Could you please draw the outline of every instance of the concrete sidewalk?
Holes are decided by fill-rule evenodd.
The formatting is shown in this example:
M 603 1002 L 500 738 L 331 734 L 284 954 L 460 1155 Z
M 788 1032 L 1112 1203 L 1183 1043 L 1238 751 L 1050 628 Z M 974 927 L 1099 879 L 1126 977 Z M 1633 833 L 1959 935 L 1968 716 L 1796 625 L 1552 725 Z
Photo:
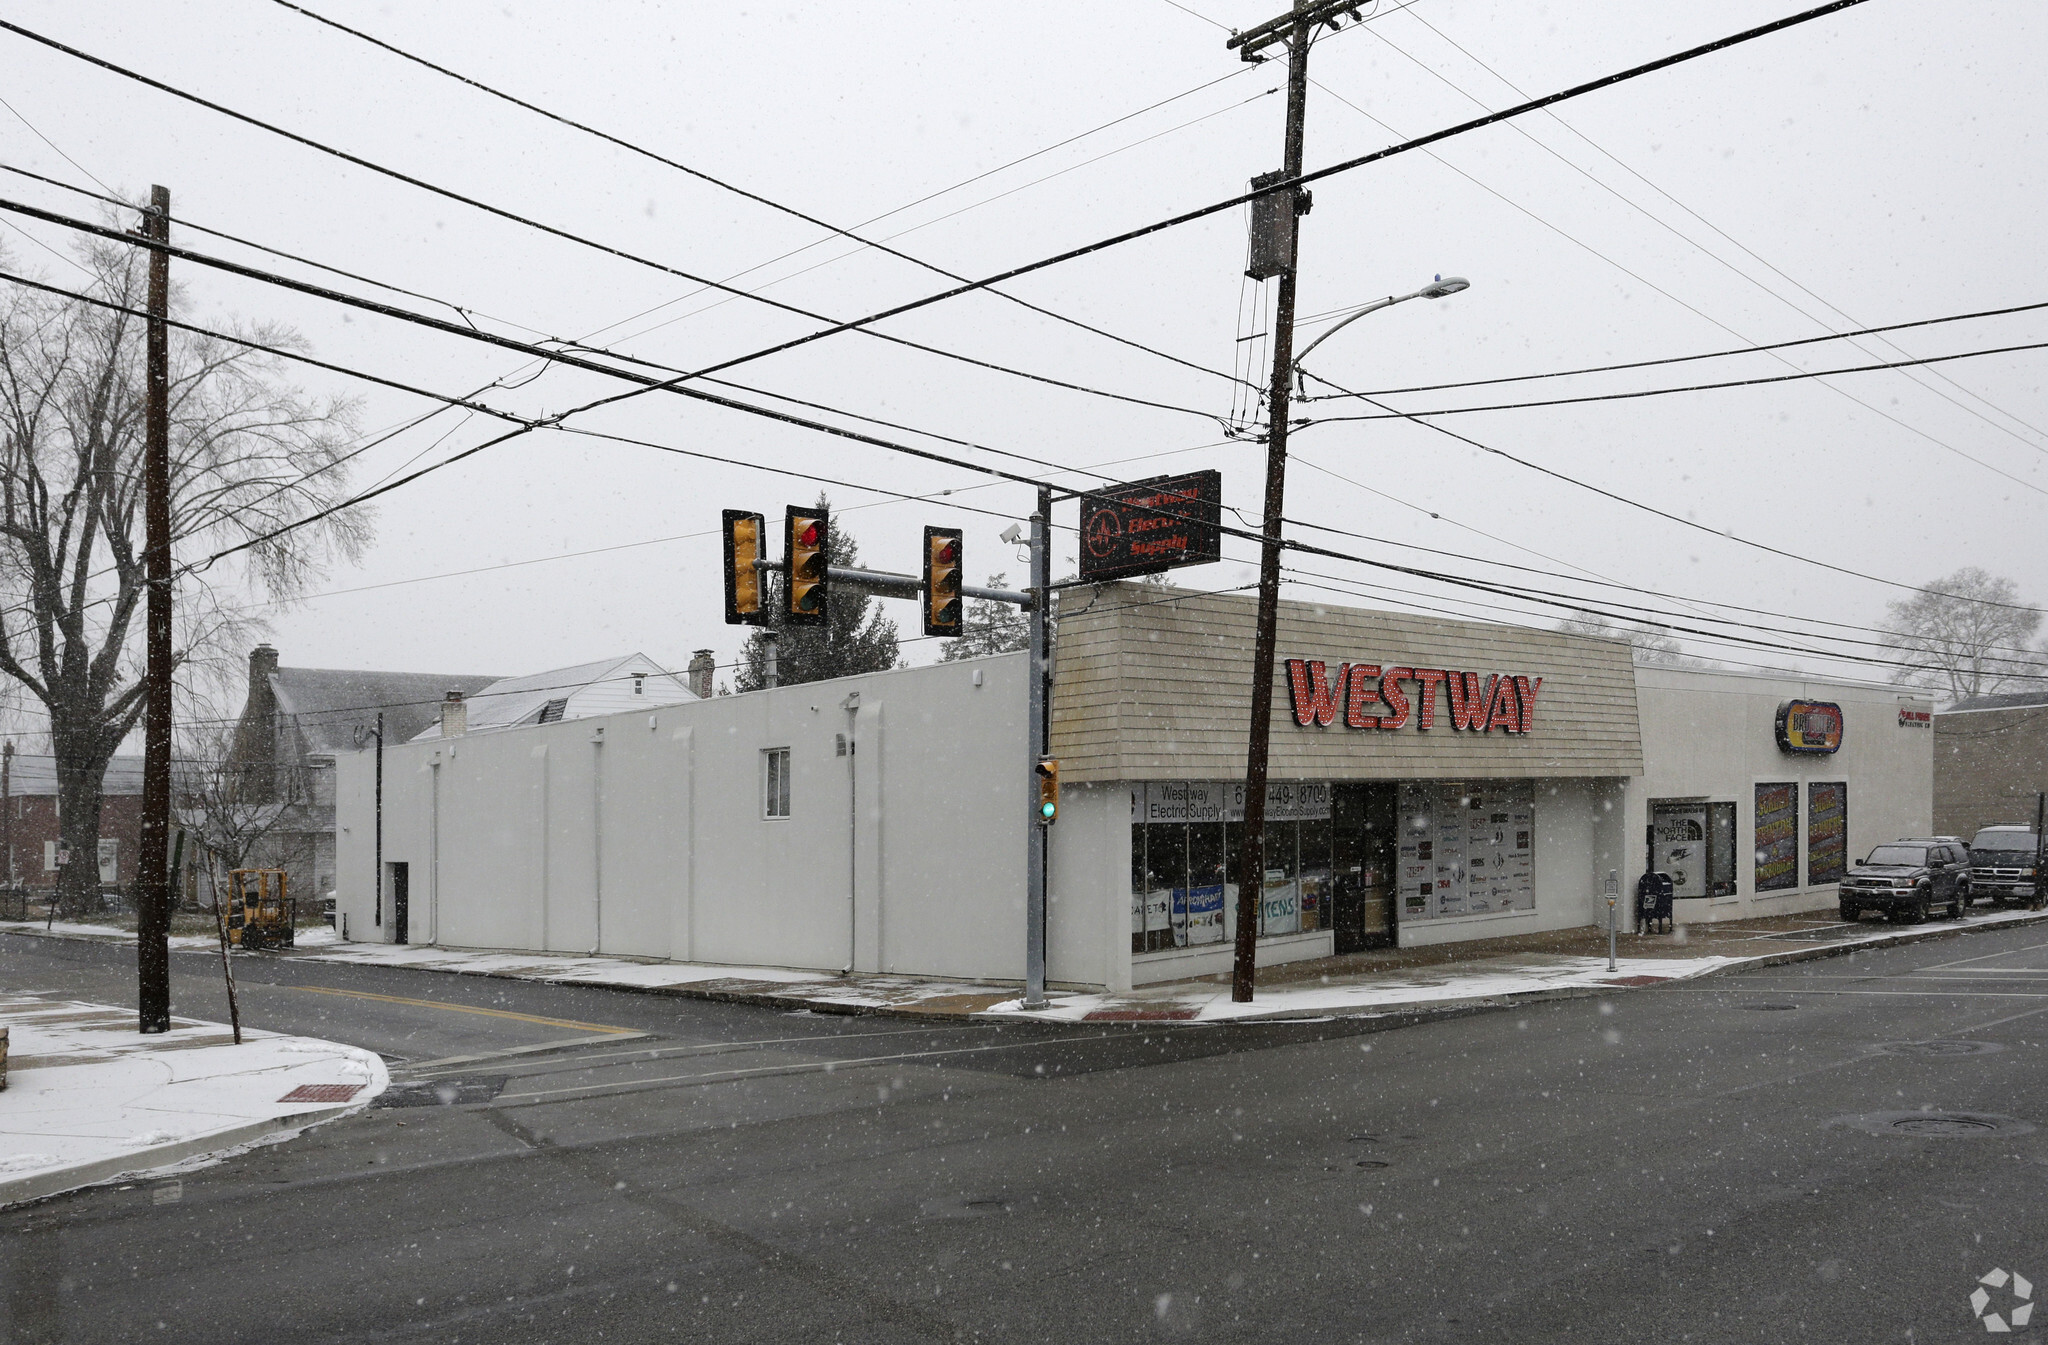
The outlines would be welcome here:
M 1347 1015 L 1408 1015 L 1599 994 L 1743 968 L 1829 957 L 1853 951 L 2048 921 L 2048 913 L 1989 909 L 1958 920 L 1903 926 L 1866 922 L 1852 925 L 1817 913 L 1694 926 L 1654 935 L 1620 934 L 1617 970 L 1607 970 L 1605 930 L 1582 927 L 1540 934 L 1377 951 L 1261 969 L 1254 1003 L 1231 1003 L 1227 976 L 1163 983 L 1120 994 L 1051 992 L 1046 1010 L 1023 1011 L 1015 984 L 684 963 L 610 956 L 449 949 L 419 945 L 332 943 L 271 956 L 640 991 L 822 1013 L 873 1014 L 941 1019 L 1072 1022 L 1237 1021 Z M 6 923 L 0 932 L 42 933 Z
M 389 1078 L 375 1053 L 322 1040 L 245 1030 L 238 1046 L 225 1025 L 174 1017 L 170 1033 L 142 1035 L 132 1009 L 17 994 L 0 995 L 0 1022 L 10 1033 L 7 1085 L 0 1093 L 0 1207 L 119 1177 L 168 1168 L 297 1131 L 358 1109 L 384 1090 Z

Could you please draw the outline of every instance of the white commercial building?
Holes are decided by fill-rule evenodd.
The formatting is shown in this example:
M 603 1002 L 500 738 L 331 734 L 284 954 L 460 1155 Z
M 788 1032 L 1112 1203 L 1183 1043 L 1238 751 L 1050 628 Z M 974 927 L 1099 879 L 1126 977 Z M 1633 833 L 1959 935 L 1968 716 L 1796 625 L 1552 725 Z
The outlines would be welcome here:
M 1028 771 L 1024 656 L 1008 655 L 389 747 L 383 759 L 381 871 L 373 756 L 344 759 L 338 783 L 338 904 L 348 938 L 997 980 L 1022 978 Z M 1625 897 L 1652 854 L 1678 885 L 1680 920 L 1708 920 L 1830 906 L 1838 866 L 1879 839 L 1926 832 L 1931 814 L 1931 736 L 1891 690 L 1633 666 L 1627 646 L 1539 630 L 1290 603 L 1282 605 L 1260 934 L 1262 962 L 1603 923 L 1605 875 L 1615 870 Z M 1115 988 L 1224 970 L 1234 929 L 1253 605 L 1245 598 L 1114 584 L 1066 597 L 1060 617 L 1052 732 L 1064 797 L 1050 840 L 1047 941 L 1051 982 Z

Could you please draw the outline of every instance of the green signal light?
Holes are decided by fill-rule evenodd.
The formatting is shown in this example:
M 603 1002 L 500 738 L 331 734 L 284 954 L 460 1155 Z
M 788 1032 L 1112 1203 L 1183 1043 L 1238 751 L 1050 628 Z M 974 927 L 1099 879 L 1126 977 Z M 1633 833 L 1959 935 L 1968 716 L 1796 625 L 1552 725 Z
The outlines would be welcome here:
M 1041 805 L 1041 815 L 1045 818 L 1050 819 L 1056 815 L 1057 805 L 1051 802 L 1047 802 Z

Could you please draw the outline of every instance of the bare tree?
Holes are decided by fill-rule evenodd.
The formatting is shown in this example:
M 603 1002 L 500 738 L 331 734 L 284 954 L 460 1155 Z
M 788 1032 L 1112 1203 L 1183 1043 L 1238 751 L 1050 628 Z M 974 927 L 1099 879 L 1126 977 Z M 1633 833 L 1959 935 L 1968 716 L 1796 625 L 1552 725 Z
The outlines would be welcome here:
M 137 723 L 143 707 L 139 609 L 145 592 L 142 522 L 144 411 L 145 258 L 139 249 L 100 241 L 80 248 L 79 263 L 93 277 L 85 292 L 106 306 L 11 285 L 0 291 L 0 577 L 13 592 L 0 601 L 0 670 L 19 683 L 40 710 L 56 761 L 62 833 L 74 854 L 96 853 L 106 763 Z M 179 561 L 252 538 L 346 497 L 345 441 L 354 409 L 349 403 L 310 397 L 286 380 L 280 358 L 238 343 L 171 330 L 171 513 Z M 333 557 L 358 556 L 370 536 L 370 521 L 359 510 L 346 512 L 261 544 L 210 570 L 182 573 L 176 582 L 176 645 L 183 690 L 234 665 L 234 655 L 257 627 L 234 604 L 250 597 L 291 598 Z M 91 864 L 79 864 L 60 873 L 59 900 L 75 911 L 91 897 L 97 879 Z M 234 333 L 256 344 L 285 350 L 304 344 L 289 329 L 259 324 Z
M 1908 599 L 1889 603 L 1885 643 L 1917 666 L 1895 670 L 1894 682 L 1946 691 L 1956 701 L 2016 687 L 2043 688 L 2048 655 L 2027 648 L 2042 622 L 2041 612 L 2023 603 L 2017 585 L 2009 578 L 1994 576 L 1979 567 L 1967 567 L 1925 585 L 1927 591 Z
M 1684 654 L 1679 643 L 1666 628 L 1639 622 L 1615 622 L 1598 615 L 1580 615 L 1560 622 L 1558 629 L 1569 634 L 1629 643 L 1634 662 L 1639 665 L 1702 669 L 1718 668 L 1717 662 Z
M 254 762 L 234 753 L 235 727 L 206 725 L 184 734 L 175 790 L 180 821 L 205 857 L 199 861 L 217 903 L 225 876 L 257 862 L 293 871 L 295 889 L 305 879 L 298 845 L 280 833 L 280 823 L 305 803 L 302 772 L 274 772 L 268 762 Z

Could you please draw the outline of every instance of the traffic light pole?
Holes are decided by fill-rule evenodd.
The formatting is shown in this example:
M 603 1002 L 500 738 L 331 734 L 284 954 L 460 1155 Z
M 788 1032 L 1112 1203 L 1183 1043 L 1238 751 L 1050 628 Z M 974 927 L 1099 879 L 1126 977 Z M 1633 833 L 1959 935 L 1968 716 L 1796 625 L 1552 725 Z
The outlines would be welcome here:
M 1232 994 L 1233 1002 L 1252 1002 L 1255 984 L 1257 927 L 1265 872 L 1263 848 L 1271 724 L 1287 443 L 1293 376 L 1293 348 L 1298 262 L 1298 224 L 1287 228 L 1285 268 L 1280 274 L 1273 328 L 1273 361 L 1269 400 L 1269 432 L 1253 666 L 1242 841 L 1240 848 Z M 1312 28 L 1326 10 L 1333 16 L 1341 6 L 1322 0 L 1295 0 L 1291 13 L 1231 39 L 1250 61 L 1266 45 L 1285 40 L 1289 49 L 1288 86 L 1283 179 L 1294 179 L 1302 173 L 1308 53 Z M 1298 200 L 1300 187 L 1290 188 L 1290 200 Z
M 1039 760 L 1049 753 L 1047 689 L 1048 679 L 1048 610 L 1051 591 L 1048 525 L 1051 505 L 1051 490 L 1041 487 L 1037 509 L 1030 520 L 1031 594 L 1029 629 L 1026 781 L 1035 780 Z M 1026 965 L 1023 1009 L 1045 1009 L 1048 821 L 1041 814 L 1036 789 L 1025 790 L 1029 814 L 1026 826 Z

